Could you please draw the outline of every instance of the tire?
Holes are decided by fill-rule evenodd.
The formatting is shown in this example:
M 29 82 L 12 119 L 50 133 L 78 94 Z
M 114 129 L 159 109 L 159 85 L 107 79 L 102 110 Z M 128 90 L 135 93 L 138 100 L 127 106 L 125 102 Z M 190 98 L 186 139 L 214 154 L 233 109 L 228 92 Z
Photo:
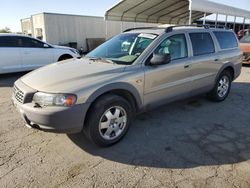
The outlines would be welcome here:
M 100 146 L 105 147 L 110 146 L 116 143 L 122 139 L 125 135 L 128 130 L 130 124 L 132 120 L 133 114 L 133 110 L 129 102 L 123 98 L 116 95 L 108 94 L 103 96 L 102 96 L 94 103 L 89 112 L 86 123 L 84 127 L 84 132 L 89 139 L 94 143 Z
M 209 99 L 216 102 L 221 102 L 225 100 L 228 96 L 229 94 L 231 89 L 232 77 L 231 73 L 227 70 L 224 70 L 220 75 L 217 80 L 215 85 L 212 91 L 209 93 L 208 94 Z

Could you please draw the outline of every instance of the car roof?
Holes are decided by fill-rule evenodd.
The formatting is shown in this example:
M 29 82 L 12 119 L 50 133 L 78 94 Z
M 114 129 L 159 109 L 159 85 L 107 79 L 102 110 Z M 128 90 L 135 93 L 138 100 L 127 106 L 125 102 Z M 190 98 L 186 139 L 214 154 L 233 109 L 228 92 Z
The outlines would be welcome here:
M 0 33 L 0 37 L 6 36 L 10 36 L 14 37 L 15 36 L 21 37 L 25 37 L 34 38 L 27 35 L 21 34 L 7 33 Z

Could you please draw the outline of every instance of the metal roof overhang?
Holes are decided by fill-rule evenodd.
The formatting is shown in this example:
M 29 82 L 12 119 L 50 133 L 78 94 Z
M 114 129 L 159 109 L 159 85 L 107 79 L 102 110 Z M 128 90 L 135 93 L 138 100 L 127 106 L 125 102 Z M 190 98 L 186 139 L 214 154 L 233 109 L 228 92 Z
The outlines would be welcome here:
M 214 13 L 241 17 L 246 18 L 250 18 L 250 12 L 245 10 L 239 9 L 232 7 L 204 0 L 121 0 L 119 2 L 106 12 L 105 16 L 106 20 L 120 21 L 137 22 L 155 23 L 170 24 L 186 24 L 195 20 L 203 17 L 206 12 L 206 16 Z
M 205 12 L 212 13 L 220 14 L 230 16 L 234 16 L 243 18 L 250 19 L 250 11 L 245 10 L 229 6 L 223 4 L 215 3 L 210 1 L 200 0 L 191 0 L 189 9 L 199 11 Z

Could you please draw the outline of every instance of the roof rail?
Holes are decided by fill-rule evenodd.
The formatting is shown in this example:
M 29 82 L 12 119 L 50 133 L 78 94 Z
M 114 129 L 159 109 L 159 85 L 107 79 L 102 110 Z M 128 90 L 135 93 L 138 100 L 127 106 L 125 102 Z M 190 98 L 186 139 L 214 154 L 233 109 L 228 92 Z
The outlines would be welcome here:
M 194 24 L 190 25 L 182 25 L 170 26 L 166 28 L 165 27 L 165 31 L 166 33 L 174 31 L 173 30 L 173 28 L 180 27 L 204 27 L 205 29 L 214 28 L 219 28 L 230 29 L 226 26 L 222 25 L 214 25 L 204 24 L 206 25 L 200 24 Z
M 123 31 L 124 32 L 133 31 L 131 30 L 136 30 L 149 29 L 158 29 L 158 27 L 139 27 L 135 28 L 130 28 Z
M 165 28 L 166 27 L 144 27 L 130 28 L 123 31 L 124 32 L 126 32 L 134 30 L 152 29 L 165 29 L 165 31 L 166 33 L 174 31 L 173 30 L 173 28 L 180 27 L 202 27 L 206 29 L 213 28 L 217 28 L 230 29 L 226 26 L 222 25 L 214 25 L 204 24 L 206 25 L 200 24 L 193 24 L 189 25 L 181 25 L 169 26 Z

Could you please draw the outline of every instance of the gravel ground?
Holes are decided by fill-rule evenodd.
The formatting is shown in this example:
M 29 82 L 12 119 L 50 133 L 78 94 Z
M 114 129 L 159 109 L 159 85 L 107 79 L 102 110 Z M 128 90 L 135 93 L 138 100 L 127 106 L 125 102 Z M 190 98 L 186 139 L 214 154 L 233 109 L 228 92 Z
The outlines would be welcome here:
M 136 118 L 127 135 L 120 143 L 108 148 L 99 148 L 89 142 L 80 134 L 70 135 L 47 133 L 26 128 L 11 102 L 12 83 L 23 74 L 0 75 L 0 187 L 133 187 L 171 187 L 175 188 L 208 187 L 228 188 L 235 187 L 250 187 L 250 67 L 243 67 L 241 76 L 233 84 L 231 94 L 227 100 L 222 103 L 212 103 L 202 96 L 175 103 L 170 104 L 140 115 Z

